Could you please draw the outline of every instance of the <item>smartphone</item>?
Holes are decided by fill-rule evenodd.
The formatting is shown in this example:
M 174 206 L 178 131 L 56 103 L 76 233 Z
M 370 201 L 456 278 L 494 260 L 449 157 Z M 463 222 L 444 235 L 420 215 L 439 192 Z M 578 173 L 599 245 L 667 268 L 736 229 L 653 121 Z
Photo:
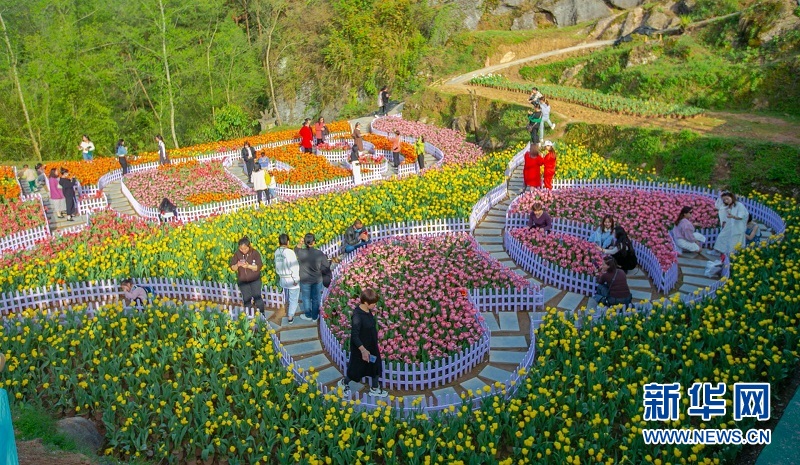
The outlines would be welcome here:
M 369 363 L 375 363 L 377 359 L 378 358 L 374 355 L 370 354 L 369 359 Z

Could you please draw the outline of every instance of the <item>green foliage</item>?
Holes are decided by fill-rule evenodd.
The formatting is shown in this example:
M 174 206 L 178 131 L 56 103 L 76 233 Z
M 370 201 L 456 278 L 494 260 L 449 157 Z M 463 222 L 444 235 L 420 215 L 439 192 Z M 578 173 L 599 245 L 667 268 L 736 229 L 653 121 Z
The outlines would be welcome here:
M 568 125 L 564 141 L 570 143 L 580 143 L 609 158 L 636 166 L 644 165 L 647 170 L 656 169 L 659 174 L 668 178 L 683 178 L 693 184 L 727 188 L 746 194 L 754 190 L 775 191 L 790 195 L 797 195 L 800 184 L 800 148 L 789 145 L 730 138 L 702 136 L 690 131 L 672 132 L 662 130 L 577 123 Z
M 744 7 L 744 1 L 740 0 L 697 0 L 696 5 L 689 16 L 694 21 L 706 19 L 717 16 L 725 15 L 739 11 Z
M 233 105 L 229 105 L 215 111 L 213 125 L 201 128 L 199 141 L 216 141 L 239 138 L 253 134 L 253 128 L 256 123 L 244 111 L 241 107 Z
M 63 450 L 73 451 L 77 448 L 75 442 L 57 431 L 56 420 L 43 409 L 39 407 L 23 403 L 14 406 L 13 411 L 13 423 L 20 439 L 25 440 L 41 439 L 43 444 L 56 447 Z

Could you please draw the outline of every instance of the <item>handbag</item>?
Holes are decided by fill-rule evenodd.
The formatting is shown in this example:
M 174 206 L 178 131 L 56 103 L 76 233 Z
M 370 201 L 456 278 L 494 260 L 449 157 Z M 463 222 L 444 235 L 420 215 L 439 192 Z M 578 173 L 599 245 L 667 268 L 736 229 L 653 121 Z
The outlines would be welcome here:
M 534 125 L 530 123 L 526 125 L 526 131 L 528 132 L 532 132 L 534 129 Z

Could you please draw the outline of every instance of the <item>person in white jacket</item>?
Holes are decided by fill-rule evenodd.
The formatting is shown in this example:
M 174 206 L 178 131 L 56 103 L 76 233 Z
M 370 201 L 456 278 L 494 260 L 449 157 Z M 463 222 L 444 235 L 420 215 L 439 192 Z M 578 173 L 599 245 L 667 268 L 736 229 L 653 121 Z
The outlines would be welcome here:
M 287 313 L 288 323 L 293 324 L 295 315 L 297 311 L 300 293 L 300 271 L 298 259 L 294 251 L 288 247 L 289 242 L 289 238 L 287 234 L 283 233 L 279 236 L 279 247 L 275 252 L 274 257 L 276 274 L 278 275 L 280 285 L 283 289 L 285 294 L 285 298 L 288 303 Z
M 254 164 L 254 170 L 251 175 L 251 182 L 253 185 L 253 189 L 256 191 L 258 202 L 261 203 L 262 196 L 264 196 L 267 203 L 269 202 L 269 196 L 267 192 L 268 186 L 266 178 L 267 171 L 261 168 L 260 164 Z
M 714 249 L 722 255 L 722 261 L 724 262 L 726 257 L 731 255 L 737 245 L 745 246 L 746 238 L 746 227 L 749 213 L 744 205 L 738 201 L 733 193 L 725 191 L 716 201 L 715 205 L 719 212 L 718 214 L 721 226 L 721 230 L 715 242 Z

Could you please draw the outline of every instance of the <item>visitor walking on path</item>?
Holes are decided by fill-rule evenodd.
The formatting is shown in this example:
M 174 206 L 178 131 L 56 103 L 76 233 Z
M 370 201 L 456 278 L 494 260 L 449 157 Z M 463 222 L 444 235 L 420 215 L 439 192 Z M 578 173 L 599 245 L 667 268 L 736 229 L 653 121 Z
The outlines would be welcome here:
M 539 134 L 539 128 L 541 124 L 541 110 L 539 106 L 535 105 L 533 110 L 528 112 L 528 123 L 526 128 L 530 134 L 531 138 L 531 147 L 535 146 L 539 148 L 540 139 Z
M 543 204 L 540 202 L 535 202 L 532 207 L 532 210 L 529 217 L 528 227 L 532 229 L 541 229 L 546 232 L 550 232 L 552 228 L 552 219 L 549 214 L 545 210 Z
M 557 159 L 557 155 L 555 151 L 553 142 L 549 141 L 544 141 L 544 150 L 545 150 L 542 162 L 544 167 L 544 187 L 553 190 L 553 181 L 556 171 Z
M 283 290 L 285 294 L 285 299 L 288 304 L 287 311 L 288 324 L 293 324 L 295 315 L 297 311 L 300 293 L 300 287 L 299 264 L 297 256 L 294 251 L 288 247 L 289 242 L 289 238 L 287 234 L 283 233 L 279 237 L 279 246 L 274 253 L 274 261 L 276 273 L 278 277 L 280 286 Z
M 95 148 L 93 143 L 85 133 L 82 137 L 82 140 L 78 147 L 79 150 L 81 150 L 83 160 L 89 161 L 93 160 L 93 155 Z
M 263 314 L 265 311 L 265 303 L 262 297 L 262 289 L 261 272 L 263 265 L 261 256 L 259 252 L 252 248 L 249 238 L 245 236 L 238 241 L 238 247 L 234 255 L 230 258 L 229 263 L 231 270 L 237 273 L 237 281 L 239 289 L 242 295 L 243 302 L 245 307 L 251 306 Z
M 425 162 L 424 158 L 425 154 L 425 141 L 424 136 L 420 135 L 422 136 L 418 137 L 415 143 L 415 152 L 417 156 L 417 161 L 419 169 L 421 170 L 425 168 Z
M 244 168 L 247 177 L 249 180 L 254 170 L 256 154 L 254 148 L 250 145 L 249 141 L 245 141 L 243 147 L 241 151 L 241 157 L 244 164 Z
M 303 121 L 301 129 L 300 127 L 299 134 L 301 141 L 300 143 L 301 151 L 305 153 L 313 153 L 313 134 L 312 130 L 309 125 L 311 120 L 307 118 Z
M 158 145 L 159 162 L 161 166 L 162 165 L 170 164 L 170 160 L 167 153 L 165 144 L 163 138 L 160 134 L 155 136 L 155 139 Z
M 36 176 L 36 182 L 37 190 L 43 187 L 47 184 L 47 176 L 45 173 L 43 164 L 39 163 L 35 166 Z
M 78 212 L 77 204 L 76 189 L 77 180 L 74 177 L 70 179 L 70 174 L 68 170 L 62 167 L 61 172 L 61 177 L 58 184 L 61 186 L 63 195 L 65 199 L 67 219 L 69 221 L 74 221 L 74 216 L 77 216 Z
M 383 398 L 388 396 L 388 392 L 381 388 L 379 379 L 382 374 L 382 360 L 379 349 L 377 323 L 374 313 L 377 307 L 378 295 L 373 289 L 367 288 L 360 293 L 360 303 L 354 308 L 351 323 L 350 348 L 351 353 L 345 377 L 340 380 L 338 384 L 345 396 L 350 394 L 349 381 L 359 381 L 365 377 L 371 377 L 371 388 L 369 392 L 370 396 Z
M 320 304 L 322 289 L 323 273 L 327 273 L 330 269 L 330 262 L 323 252 L 314 247 L 316 243 L 315 234 L 309 233 L 304 236 L 304 247 L 296 247 L 295 252 L 299 263 L 300 271 L 300 290 L 304 308 L 304 312 L 301 316 L 302 319 L 309 321 L 318 321 L 320 310 Z
M 529 151 L 526 152 L 524 156 L 523 175 L 524 186 L 521 194 L 527 191 L 529 187 L 536 188 L 541 188 L 541 168 L 543 165 L 543 158 L 535 144 L 531 144 Z
M 51 168 L 48 179 L 48 186 L 50 197 L 50 201 L 51 207 L 54 213 L 57 214 L 58 218 L 63 218 L 66 214 L 66 206 L 65 197 L 63 193 L 62 188 L 59 182 L 60 178 L 56 168 Z
M 118 158 L 118 161 L 121 167 L 123 176 L 129 173 L 129 168 L 127 158 L 128 151 L 125 145 L 124 139 L 119 139 L 115 149 L 115 153 Z
M 37 175 L 35 170 L 29 167 L 26 163 L 23 167 L 21 178 L 27 182 L 29 190 L 31 194 L 37 191 L 36 184 Z
M 359 156 L 364 152 L 363 137 L 360 130 L 361 124 L 360 122 L 356 122 L 352 133 L 352 137 L 354 141 L 354 146 L 356 147 Z
M 395 130 L 394 137 L 390 138 L 391 146 L 393 167 L 397 170 L 400 164 L 401 146 L 401 139 L 399 130 Z
M 385 86 L 380 90 L 379 97 L 379 116 L 385 116 L 388 112 L 388 108 L 390 97 L 389 91 L 387 86 Z
M 274 170 L 268 169 L 266 176 L 268 185 L 267 192 L 267 202 L 271 202 L 271 200 L 276 198 L 276 194 L 277 184 L 276 178 Z
M 544 97 L 542 97 L 539 103 L 542 114 L 542 120 L 539 126 L 539 136 L 540 140 L 544 138 L 544 129 L 545 123 L 549 125 L 551 130 L 555 130 L 555 124 L 550 120 L 551 108 L 548 100 Z
M 265 197 L 267 204 L 269 201 L 269 196 L 267 192 L 268 186 L 268 181 L 266 178 L 267 174 L 266 170 L 261 168 L 260 164 L 256 164 L 252 173 L 250 180 L 257 195 L 257 201 L 261 204 L 262 200 L 262 196 Z
M 695 227 L 692 221 L 693 217 L 693 208 L 689 206 L 684 206 L 681 210 L 675 222 L 675 227 L 673 231 L 676 243 L 681 250 L 695 253 L 699 252 L 702 246 L 706 241 L 706 237 L 695 231 Z
M 735 194 L 726 191 L 716 200 L 715 205 L 719 212 L 719 218 L 722 229 L 719 234 L 713 248 L 722 255 L 722 261 L 732 253 L 737 245 L 746 245 L 746 227 L 749 214 L 746 208 L 742 203 L 737 201 Z

